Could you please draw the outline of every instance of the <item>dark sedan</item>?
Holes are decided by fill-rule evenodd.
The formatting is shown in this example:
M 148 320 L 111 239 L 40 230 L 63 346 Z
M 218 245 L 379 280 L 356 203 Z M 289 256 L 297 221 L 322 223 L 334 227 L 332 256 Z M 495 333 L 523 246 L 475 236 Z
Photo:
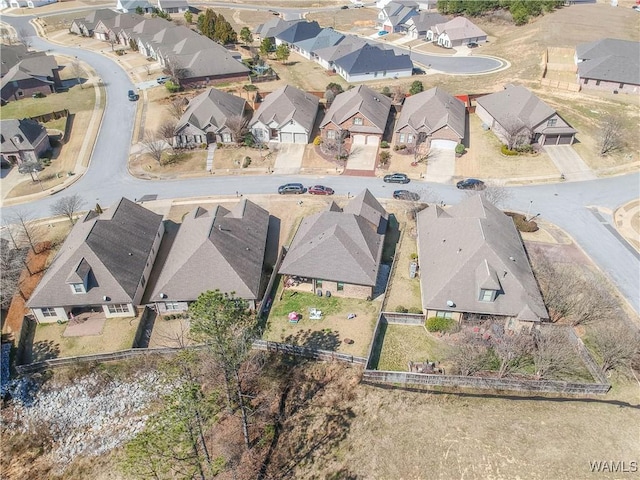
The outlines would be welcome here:
M 420 199 L 420 195 L 418 193 L 407 190 L 397 190 L 393 192 L 393 198 L 396 199 L 402 200 L 417 201 Z
M 334 194 L 334 190 L 328 187 L 321 185 L 315 185 L 313 186 L 308 188 L 308 193 L 312 194 L 313 195 L 332 195 Z
M 463 190 L 482 190 L 486 188 L 485 183 L 480 180 L 472 178 L 468 178 L 457 182 L 456 187 Z
M 398 183 L 405 184 L 410 182 L 410 179 L 408 178 L 406 174 L 399 173 L 395 173 L 393 174 L 385 175 L 383 179 L 385 183 Z
M 278 194 L 303 194 L 306 190 L 302 184 L 298 183 L 290 183 L 282 185 L 278 189 Z

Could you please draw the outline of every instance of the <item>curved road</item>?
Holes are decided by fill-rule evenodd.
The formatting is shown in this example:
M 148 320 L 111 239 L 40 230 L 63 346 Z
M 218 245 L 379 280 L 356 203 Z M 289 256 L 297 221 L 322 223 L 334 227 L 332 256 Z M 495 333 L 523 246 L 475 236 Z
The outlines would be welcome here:
M 244 177 L 205 177 L 194 179 L 170 181 L 145 181 L 130 176 L 126 170 L 135 114 L 135 103 L 127 101 L 126 91 L 133 86 L 126 73 L 113 61 L 99 54 L 84 50 L 57 46 L 37 37 L 33 37 L 33 48 L 40 50 L 47 50 L 77 57 L 93 66 L 104 81 L 107 94 L 107 102 L 100 131 L 88 170 L 85 175 L 64 192 L 23 205 L 3 208 L 2 213 L 5 218 L 11 218 L 11 213 L 18 210 L 38 218 L 49 216 L 51 206 L 60 195 L 79 194 L 89 207 L 99 202 L 103 205 L 109 205 L 121 197 L 140 198 L 144 195 L 157 195 L 159 199 L 166 199 L 216 195 L 235 195 L 236 190 L 246 194 L 261 194 L 275 192 L 278 185 L 288 181 L 300 181 L 301 177 L 266 176 Z M 610 278 L 636 312 L 640 312 L 640 255 L 615 231 L 611 214 L 614 209 L 640 195 L 640 173 L 583 182 L 571 182 L 507 188 L 511 195 L 504 207 L 524 212 L 540 213 L 541 217 L 557 225 L 569 234 Z M 389 198 L 395 187 L 375 178 L 331 176 L 331 186 L 339 196 L 358 192 L 367 187 L 377 196 Z M 413 189 L 421 192 L 424 198 L 441 200 L 448 204 L 456 203 L 465 195 L 453 186 L 420 182 L 412 182 Z M 33 30 L 26 17 L 5 18 L 3 20 L 18 28 Z M 314 182 L 320 177 L 306 177 L 303 181 Z

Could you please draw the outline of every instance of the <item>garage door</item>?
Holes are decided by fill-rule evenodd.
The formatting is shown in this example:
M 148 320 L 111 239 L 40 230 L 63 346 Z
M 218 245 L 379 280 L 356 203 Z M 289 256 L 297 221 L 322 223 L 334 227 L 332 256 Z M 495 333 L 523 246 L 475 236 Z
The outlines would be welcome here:
M 368 136 L 367 137 L 367 143 L 368 145 L 377 146 L 379 145 L 380 138 L 378 136 L 370 135 Z
M 558 143 L 560 145 L 571 145 L 572 135 L 561 135 Z
M 293 134 L 291 133 L 281 132 L 280 136 L 282 144 L 283 143 L 293 143 Z
M 305 144 L 307 143 L 307 139 L 306 134 L 302 133 L 294 133 L 294 143 L 301 144 Z
M 447 150 L 455 150 L 455 148 L 457 144 L 455 141 L 439 139 L 433 139 L 435 140 L 431 140 L 431 145 L 430 143 L 431 148 L 435 148 Z
M 362 145 L 366 144 L 366 136 L 364 135 L 353 135 L 353 144 L 358 145 Z
M 547 135 L 546 137 L 545 135 L 544 145 L 556 145 L 558 140 L 558 135 Z

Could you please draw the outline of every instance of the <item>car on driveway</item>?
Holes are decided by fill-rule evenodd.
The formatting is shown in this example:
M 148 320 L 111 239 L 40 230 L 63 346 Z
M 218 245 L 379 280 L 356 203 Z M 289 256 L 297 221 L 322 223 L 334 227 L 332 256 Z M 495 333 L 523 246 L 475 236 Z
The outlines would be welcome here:
M 467 44 L 468 48 L 474 48 L 478 47 L 478 43 L 475 42 L 471 42 Z
M 384 30 L 380 30 L 382 31 L 378 31 L 378 36 L 383 36 L 388 34 L 390 32 L 388 32 Z
M 161 85 L 166 83 L 167 81 L 171 80 L 171 77 L 169 76 L 161 76 L 156 79 L 157 83 Z
M 321 185 L 315 185 L 313 186 L 308 188 L 308 193 L 314 195 L 332 195 L 334 194 L 334 190 L 328 187 Z
M 139 99 L 139 95 L 132 90 L 129 90 L 128 93 L 128 99 L 131 101 L 136 101 Z
M 398 183 L 405 184 L 410 182 L 410 180 L 407 176 L 406 174 L 400 173 L 395 173 L 393 174 L 385 175 L 383 179 L 385 183 Z
M 482 190 L 486 188 L 485 183 L 480 180 L 472 178 L 468 178 L 457 182 L 456 187 L 462 190 Z
M 407 190 L 397 190 L 393 192 L 393 198 L 395 199 L 402 200 L 417 201 L 420 199 L 420 195 L 418 193 Z
M 278 188 L 278 194 L 303 194 L 306 190 L 304 186 L 300 183 L 288 183 L 283 185 Z
M 344 6 L 339 7 L 344 10 L 345 9 L 349 9 L 349 6 L 347 5 L 342 5 Z

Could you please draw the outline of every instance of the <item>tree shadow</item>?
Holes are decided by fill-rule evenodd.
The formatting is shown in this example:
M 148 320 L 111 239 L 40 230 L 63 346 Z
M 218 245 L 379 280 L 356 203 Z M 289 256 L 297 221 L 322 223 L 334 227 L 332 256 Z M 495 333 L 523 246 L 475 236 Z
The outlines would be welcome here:
M 58 343 L 51 340 L 45 340 L 41 341 L 38 341 L 32 344 L 30 351 L 31 363 L 33 363 L 55 358 L 59 357 L 60 351 L 60 347 Z
M 392 263 L 395 254 L 396 248 L 400 238 L 400 226 L 398 221 L 394 214 L 389 214 L 387 225 L 386 233 L 383 246 L 382 258 L 381 263 Z
M 318 331 L 316 330 L 306 329 L 308 330 L 300 330 L 294 334 L 288 336 L 284 338 L 284 343 L 316 349 L 332 351 L 337 351 L 337 350 L 341 343 L 339 333 L 330 329 L 326 329 Z

